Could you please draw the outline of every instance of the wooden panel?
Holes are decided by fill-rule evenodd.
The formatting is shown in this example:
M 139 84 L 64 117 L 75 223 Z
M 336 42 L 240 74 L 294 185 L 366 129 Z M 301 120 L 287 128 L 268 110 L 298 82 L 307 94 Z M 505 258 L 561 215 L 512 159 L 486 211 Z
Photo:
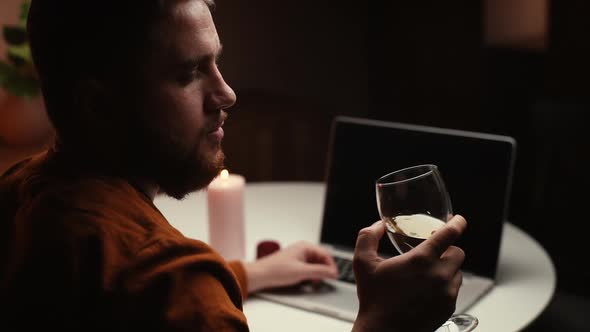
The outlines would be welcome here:
M 320 181 L 324 178 L 326 155 L 328 144 L 331 121 L 336 114 L 345 114 L 333 105 L 325 104 L 315 99 L 282 96 L 266 93 L 243 92 L 238 94 L 238 102 L 225 125 L 226 133 L 223 146 L 226 153 L 226 164 L 231 171 L 245 175 L 248 181 L 300 180 L 305 181 Z
M 546 79 L 547 93 L 553 96 L 580 99 L 587 99 L 590 95 L 588 88 L 588 78 L 590 76 L 590 40 L 587 35 L 590 30 L 590 21 L 588 17 L 590 10 L 590 2 L 586 0 L 559 0 L 551 2 L 551 26 L 547 67 L 548 76 Z
M 411 2 L 389 1 L 373 1 L 370 7 L 369 36 L 369 83 L 371 115 L 377 118 L 434 125 L 465 128 L 478 120 L 481 104 L 482 66 L 482 1 L 425 1 Z

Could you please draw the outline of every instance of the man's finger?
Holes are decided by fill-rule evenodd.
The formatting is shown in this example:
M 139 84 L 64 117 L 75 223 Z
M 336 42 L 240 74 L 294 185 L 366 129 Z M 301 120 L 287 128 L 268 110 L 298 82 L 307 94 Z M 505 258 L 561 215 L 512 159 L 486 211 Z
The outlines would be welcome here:
M 333 279 L 338 277 L 338 271 L 335 266 L 320 264 L 307 264 L 305 270 L 305 279 L 324 279 L 329 278 Z
M 379 261 L 380 259 L 377 253 L 379 242 L 385 231 L 385 227 L 383 221 L 378 221 L 369 227 L 364 228 L 359 232 L 356 243 L 353 260 L 353 270 L 357 279 L 362 278 L 362 274 L 373 269 L 375 263 Z
M 458 271 L 453 278 L 450 285 L 449 286 L 449 292 L 451 297 L 455 299 L 456 299 L 460 290 L 461 284 L 462 286 L 463 277 L 463 273 L 460 271 Z
M 306 248 L 305 254 L 307 263 L 323 263 L 329 265 L 336 266 L 331 252 L 327 249 L 320 246 L 315 245 L 311 245 Z
M 445 261 L 446 262 L 452 266 L 456 266 L 458 268 L 462 265 L 465 259 L 465 255 L 464 251 L 460 248 L 453 246 L 449 246 L 449 248 L 445 251 L 441 257 L 441 261 Z
M 379 242 L 383 235 L 385 231 L 384 225 L 382 221 L 378 221 L 370 226 L 360 230 L 357 239 L 355 249 L 355 254 L 374 253 L 376 254 L 378 248 Z
M 462 216 L 456 215 L 443 227 L 435 232 L 432 236 L 415 248 L 417 249 L 426 251 L 426 254 L 436 257 L 440 257 L 447 249 L 450 246 L 458 239 L 467 227 L 467 222 Z

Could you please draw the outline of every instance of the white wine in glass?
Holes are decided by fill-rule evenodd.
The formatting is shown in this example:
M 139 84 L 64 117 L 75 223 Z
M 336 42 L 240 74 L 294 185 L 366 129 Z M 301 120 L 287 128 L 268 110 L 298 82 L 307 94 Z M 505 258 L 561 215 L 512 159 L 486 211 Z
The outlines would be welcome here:
M 406 252 L 417 246 L 429 237 L 437 230 L 444 226 L 445 223 L 439 219 L 426 214 L 415 214 L 411 215 L 402 215 L 392 218 L 384 218 L 388 237 L 400 253 Z
M 376 194 L 379 213 L 386 226 L 387 235 L 397 250 L 402 254 L 409 251 L 430 237 L 434 232 L 443 227 L 452 216 L 452 210 L 451 201 L 445 185 L 436 165 L 418 165 L 393 172 L 383 176 L 376 181 Z M 436 331 L 450 331 L 465 332 L 472 331 L 478 324 L 477 318 L 466 314 L 453 315 L 444 325 Z

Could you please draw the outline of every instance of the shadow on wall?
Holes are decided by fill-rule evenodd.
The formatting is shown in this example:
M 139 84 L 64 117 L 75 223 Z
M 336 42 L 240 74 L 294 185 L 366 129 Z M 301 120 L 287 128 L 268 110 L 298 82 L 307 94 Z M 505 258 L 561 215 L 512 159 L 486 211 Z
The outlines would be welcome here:
M 590 174 L 587 169 L 590 162 L 590 134 L 588 130 L 587 114 L 590 108 L 590 103 L 549 101 L 535 104 L 533 115 L 534 159 L 530 161 L 532 181 L 531 196 L 532 214 L 526 229 L 538 238 L 548 250 L 551 255 L 559 274 L 558 286 L 567 291 L 590 298 L 590 290 L 587 286 L 590 275 L 590 267 L 583 260 L 589 250 L 584 246 L 590 233 L 590 223 L 588 219 L 588 188 L 590 188 Z
M 318 99 L 287 96 L 258 91 L 238 91 L 238 101 L 225 124 L 225 136 L 223 146 L 226 156 L 226 166 L 233 172 L 243 174 L 248 181 L 323 181 L 331 123 L 335 115 L 348 113 L 331 105 L 324 104 Z

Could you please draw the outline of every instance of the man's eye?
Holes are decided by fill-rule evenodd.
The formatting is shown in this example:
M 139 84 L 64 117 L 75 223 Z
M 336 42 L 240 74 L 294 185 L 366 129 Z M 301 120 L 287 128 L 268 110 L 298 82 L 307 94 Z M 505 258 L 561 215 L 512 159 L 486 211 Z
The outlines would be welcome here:
M 201 77 L 201 73 L 199 69 L 200 68 L 194 68 L 191 70 L 189 70 L 180 75 L 179 80 L 181 82 L 184 84 L 187 84 Z
M 199 72 L 203 74 L 209 74 L 213 72 L 214 72 L 215 68 L 217 68 L 217 63 L 215 62 L 211 62 L 204 65 L 199 68 Z

